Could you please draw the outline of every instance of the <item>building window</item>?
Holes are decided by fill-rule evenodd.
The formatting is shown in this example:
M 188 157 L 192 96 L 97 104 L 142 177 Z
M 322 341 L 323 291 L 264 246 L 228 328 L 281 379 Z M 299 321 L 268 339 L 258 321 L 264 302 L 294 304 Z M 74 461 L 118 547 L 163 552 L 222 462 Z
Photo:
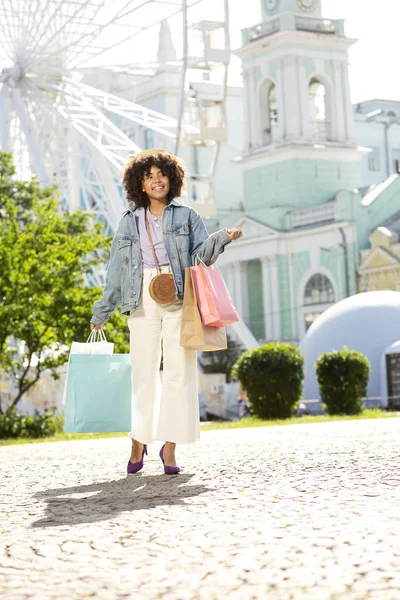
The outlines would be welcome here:
M 333 286 L 328 277 L 320 273 L 316 273 L 307 282 L 304 293 L 303 306 L 303 315 L 305 332 L 307 331 L 314 322 L 318 319 L 321 314 L 335 302 L 335 294 Z
M 400 174 L 400 149 L 393 149 L 392 152 L 393 159 L 394 173 Z
M 316 77 L 310 80 L 309 89 L 309 100 L 311 124 L 312 136 L 315 141 L 324 141 L 330 138 L 329 132 L 331 124 L 327 117 L 327 104 L 326 91 L 325 87 Z
M 277 86 L 273 85 L 270 90 L 269 95 L 269 119 L 271 134 L 272 141 L 275 141 L 277 139 L 278 127 L 278 110 L 276 92 L 276 87 Z
M 279 127 L 278 103 L 277 100 L 276 87 L 272 81 L 265 81 L 262 85 L 260 91 L 260 113 L 261 135 L 261 145 L 268 145 L 274 142 L 278 139 Z
M 379 149 L 377 148 L 373 148 L 371 152 L 369 152 L 368 157 L 368 169 L 371 171 L 380 171 L 379 153 Z
M 319 272 L 311 277 L 306 286 L 304 297 L 304 305 L 307 306 L 331 303 L 335 302 L 335 293 L 329 278 Z

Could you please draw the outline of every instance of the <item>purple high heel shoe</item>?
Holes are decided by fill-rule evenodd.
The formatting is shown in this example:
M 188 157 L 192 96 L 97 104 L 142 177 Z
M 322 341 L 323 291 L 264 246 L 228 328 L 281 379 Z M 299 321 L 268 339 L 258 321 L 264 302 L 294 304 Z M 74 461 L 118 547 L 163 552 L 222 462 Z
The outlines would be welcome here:
M 164 466 L 164 473 L 168 475 L 176 474 L 180 472 L 180 467 L 178 466 L 166 466 L 164 461 L 163 454 L 165 444 L 164 444 L 161 449 L 159 455 Z
M 141 470 L 143 468 L 144 460 L 144 454 L 148 455 L 147 450 L 147 446 L 145 443 L 143 449 L 142 457 L 141 461 L 134 463 L 132 463 L 129 459 L 127 467 L 127 473 L 130 474 L 134 474 Z

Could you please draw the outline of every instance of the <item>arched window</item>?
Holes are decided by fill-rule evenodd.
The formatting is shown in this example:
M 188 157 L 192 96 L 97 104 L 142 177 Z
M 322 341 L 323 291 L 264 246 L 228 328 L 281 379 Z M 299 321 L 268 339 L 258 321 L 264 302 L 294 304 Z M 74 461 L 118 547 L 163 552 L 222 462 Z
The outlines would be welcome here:
M 306 286 L 304 296 L 304 305 L 312 305 L 329 303 L 333 303 L 335 300 L 335 293 L 332 285 L 328 277 L 321 273 L 317 273 L 311 277 Z
M 266 81 L 261 85 L 260 96 L 260 114 L 261 136 L 261 145 L 269 145 L 278 139 L 278 131 L 279 127 L 278 114 L 278 107 L 276 91 L 276 87 L 272 81 Z
M 325 141 L 330 139 L 331 123 L 328 117 L 328 100 L 325 86 L 324 86 L 318 78 L 312 78 L 309 85 L 309 105 L 312 136 L 315 141 Z
M 268 104 L 269 110 L 269 119 L 271 134 L 271 141 L 273 142 L 277 140 L 278 134 L 278 109 L 276 91 L 276 86 L 272 85 L 269 92 L 269 100 Z
M 303 303 L 304 307 L 303 311 L 304 317 L 305 329 L 307 330 L 312 324 L 329 306 L 335 302 L 335 294 L 333 286 L 328 277 L 321 273 L 317 273 L 312 276 L 307 283 L 305 289 Z

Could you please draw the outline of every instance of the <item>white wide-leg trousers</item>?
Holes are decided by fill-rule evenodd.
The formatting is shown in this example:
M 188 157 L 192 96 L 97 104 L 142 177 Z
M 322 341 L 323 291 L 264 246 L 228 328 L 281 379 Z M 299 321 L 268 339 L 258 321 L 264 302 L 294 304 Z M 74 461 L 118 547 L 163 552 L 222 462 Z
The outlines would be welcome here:
M 128 322 L 130 333 L 130 353 L 132 369 L 133 392 L 131 428 L 130 436 L 141 443 L 148 444 L 156 440 L 187 444 L 200 439 L 199 409 L 197 379 L 197 352 L 180 347 L 180 331 L 182 312 L 182 300 L 166 305 L 157 304 L 151 297 L 148 290 L 150 281 L 157 273 L 156 269 L 144 268 L 143 285 L 139 309 L 130 315 Z M 163 372 L 161 381 L 159 368 L 161 359 L 161 338 L 163 345 Z M 170 272 L 170 267 L 161 267 L 162 272 Z

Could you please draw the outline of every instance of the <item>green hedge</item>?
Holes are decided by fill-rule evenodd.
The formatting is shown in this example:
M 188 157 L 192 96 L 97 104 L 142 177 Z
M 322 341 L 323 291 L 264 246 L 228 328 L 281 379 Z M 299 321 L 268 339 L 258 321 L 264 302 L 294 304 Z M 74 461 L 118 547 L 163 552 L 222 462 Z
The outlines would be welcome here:
M 0 439 L 17 438 L 37 438 L 50 436 L 63 430 L 63 416 L 56 414 L 55 410 L 50 410 L 43 413 L 36 411 L 33 416 L 23 414 L 18 412 L 14 409 L 9 409 L 4 413 L 0 415 Z
M 299 349 L 295 346 L 283 343 L 270 343 L 261 347 L 247 351 L 239 359 L 233 368 L 232 375 L 239 380 L 242 386 L 246 390 L 253 415 L 260 418 L 269 419 L 279 419 L 290 418 L 301 397 L 304 376 L 303 357 Z
M 370 364 L 367 358 L 360 352 L 344 348 L 340 351 L 334 351 L 326 353 L 320 355 L 316 362 L 316 371 L 321 400 L 327 414 L 332 415 L 344 414 L 349 415 L 359 414 L 365 409 L 362 400 L 367 394 L 367 389 L 370 371 Z

